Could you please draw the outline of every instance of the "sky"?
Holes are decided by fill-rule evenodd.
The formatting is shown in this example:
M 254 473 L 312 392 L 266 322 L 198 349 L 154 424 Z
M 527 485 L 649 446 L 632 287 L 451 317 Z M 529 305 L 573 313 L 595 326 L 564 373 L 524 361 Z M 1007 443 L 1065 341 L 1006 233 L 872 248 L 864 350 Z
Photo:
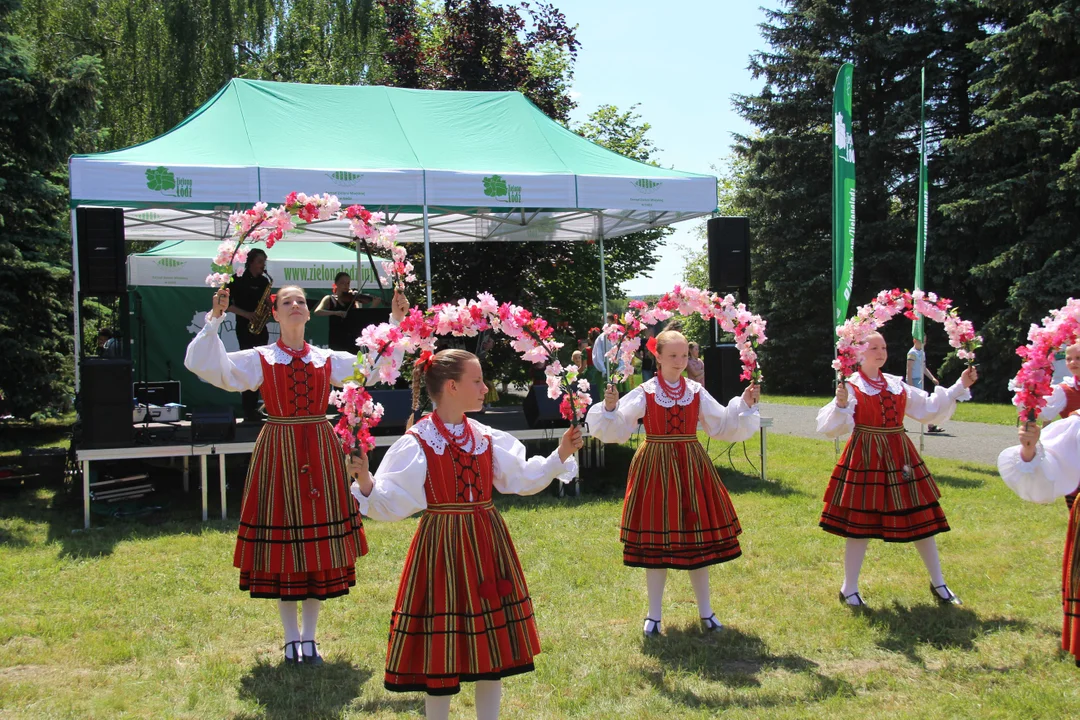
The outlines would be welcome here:
M 660 150 L 653 158 L 663 166 L 696 173 L 720 174 L 712 166 L 722 167 L 735 134 L 749 132 L 752 128 L 733 110 L 732 95 L 759 92 L 763 83 L 752 80 L 748 67 L 750 54 L 766 48 L 758 27 L 766 18 L 760 6 L 777 7 L 779 2 L 766 0 L 670 0 L 662 5 L 654 0 L 553 0 L 571 25 L 577 24 L 577 38 L 581 43 L 571 88 L 578 106 L 571 115 L 572 124 L 582 122 L 600 105 L 611 104 L 625 111 L 635 104 L 642 121 L 652 125 L 648 136 Z M 650 277 L 640 276 L 622 286 L 628 295 L 657 294 L 668 291 L 682 279 L 684 256 L 678 245 L 702 246 L 697 230 L 703 219 L 678 223 Z

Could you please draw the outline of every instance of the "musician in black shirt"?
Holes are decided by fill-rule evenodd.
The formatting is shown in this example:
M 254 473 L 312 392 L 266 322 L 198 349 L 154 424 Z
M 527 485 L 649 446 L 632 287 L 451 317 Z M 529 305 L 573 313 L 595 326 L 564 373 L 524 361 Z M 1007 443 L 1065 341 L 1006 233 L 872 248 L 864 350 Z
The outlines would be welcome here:
M 239 349 L 249 349 L 268 344 L 269 340 L 269 333 L 265 324 L 259 333 L 251 333 L 250 326 L 257 316 L 261 301 L 269 302 L 267 291 L 273 281 L 266 272 L 267 255 L 262 249 L 254 248 L 249 251 L 243 274 L 235 277 L 228 286 L 230 303 L 227 311 L 235 315 L 235 328 Z M 245 420 L 261 420 L 261 414 L 258 409 L 259 403 L 259 391 L 242 392 L 243 413 Z
M 356 340 L 363 328 L 364 311 L 362 306 L 375 307 L 380 304 L 380 298 L 350 290 L 351 280 L 349 273 L 339 272 L 335 278 L 332 293 L 323 297 L 316 308 L 314 316 L 328 316 L 329 324 L 328 340 L 330 349 L 345 351 L 353 353 L 357 352 Z

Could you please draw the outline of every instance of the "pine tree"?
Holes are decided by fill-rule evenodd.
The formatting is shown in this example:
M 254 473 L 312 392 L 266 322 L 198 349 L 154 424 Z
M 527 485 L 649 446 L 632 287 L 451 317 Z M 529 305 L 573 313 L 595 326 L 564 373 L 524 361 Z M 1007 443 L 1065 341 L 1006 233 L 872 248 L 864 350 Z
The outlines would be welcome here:
M 952 246 L 955 266 L 971 270 L 956 278 L 972 300 L 986 306 L 981 329 L 987 345 L 979 357 L 984 379 L 999 399 L 1007 396 L 1006 381 L 1020 368 L 1013 349 L 1026 341 L 1027 328 L 1076 293 L 1080 283 L 1080 3 L 1074 1 L 1032 0 L 1013 2 L 994 0 L 987 4 L 1000 31 L 973 45 L 971 49 L 989 59 L 990 73 L 972 88 L 987 100 L 975 113 L 979 124 L 973 131 L 944 142 L 958 170 L 948 204 L 942 210 L 961 241 Z
M 832 88 L 837 70 L 844 61 L 855 63 L 853 123 L 857 185 L 855 267 L 852 310 L 885 287 L 910 287 L 913 282 L 919 101 L 919 70 L 956 31 L 943 18 L 940 3 L 926 0 L 899 2 L 832 2 L 824 0 L 787 0 L 783 10 L 771 11 L 762 31 L 771 49 L 751 57 L 751 71 L 766 84 L 759 95 L 736 97 L 737 110 L 758 129 L 757 135 L 737 137 L 735 152 L 750 166 L 740 187 L 738 204 L 746 208 L 751 220 L 753 275 L 751 306 L 769 320 L 772 343 L 761 356 L 773 392 L 826 392 L 829 388 L 833 338 L 830 317 L 831 277 L 831 204 Z M 894 347 L 903 347 L 909 341 L 908 330 L 895 322 L 887 331 Z
M 39 69 L 23 38 L 13 33 L 12 14 L 18 7 L 18 0 L 0 0 L 0 221 L 0 390 L 16 416 L 25 417 L 67 406 L 73 388 L 70 241 L 67 225 L 66 158 L 77 149 L 81 130 L 91 122 L 95 111 L 99 69 L 96 60 L 81 57 L 48 73 Z

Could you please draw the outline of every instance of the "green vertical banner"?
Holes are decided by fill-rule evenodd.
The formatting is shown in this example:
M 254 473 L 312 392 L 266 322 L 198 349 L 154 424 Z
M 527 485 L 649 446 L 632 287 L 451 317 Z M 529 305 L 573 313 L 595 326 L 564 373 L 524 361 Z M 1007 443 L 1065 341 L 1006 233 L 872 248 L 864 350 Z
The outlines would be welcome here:
M 834 136 L 835 142 L 833 164 L 833 308 L 834 328 L 842 324 L 847 317 L 847 312 L 852 290 L 855 231 L 855 155 L 853 141 L 852 114 L 852 92 L 853 64 L 845 63 L 838 72 L 834 86 L 833 107 Z
M 915 271 L 914 290 L 924 290 L 924 263 L 928 224 L 928 173 L 925 131 L 925 67 L 923 67 L 921 77 L 920 130 L 920 149 L 917 215 L 917 242 L 915 260 Z M 924 326 L 924 318 L 918 314 L 913 322 L 912 337 L 925 341 Z

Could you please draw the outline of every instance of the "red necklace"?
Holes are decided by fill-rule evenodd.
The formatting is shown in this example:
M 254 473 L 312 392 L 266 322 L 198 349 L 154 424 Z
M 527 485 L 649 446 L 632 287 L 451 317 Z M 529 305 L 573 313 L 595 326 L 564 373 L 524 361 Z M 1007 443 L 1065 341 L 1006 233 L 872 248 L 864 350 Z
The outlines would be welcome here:
M 474 446 L 474 437 L 472 428 L 467 417 L 463 417 L 464 425 L 460 434 L 453 434 L 436 411 L 430 414 L 432 422 L 441 436 L 453 445 L 463 449 Z
M 870 388 L 874 389 L 880 392 L 884 391 L 887 386 L 887 382 L 883 374 L 879 374 L 879 378 L 875 380 L 870 379 L 860 367 L 859 372 L 860 375 Z
M 657 373 L 656 378 L 658 382 L 658 388 L 662 395 L 673 401 L 677 401 L 684 395 L 686 387 L 686 381 L 684 377 L 680 376 L 678 383 L 674 385 L 669 385 L 661 374 Z
M 308 344 L 305 340 L 304 347 L 300 350 L 295 350 L 289 347 L 279 338 L 276 344 L 282 350 L 295 359 L 301 359 L 308 354 L 309 348 Z

